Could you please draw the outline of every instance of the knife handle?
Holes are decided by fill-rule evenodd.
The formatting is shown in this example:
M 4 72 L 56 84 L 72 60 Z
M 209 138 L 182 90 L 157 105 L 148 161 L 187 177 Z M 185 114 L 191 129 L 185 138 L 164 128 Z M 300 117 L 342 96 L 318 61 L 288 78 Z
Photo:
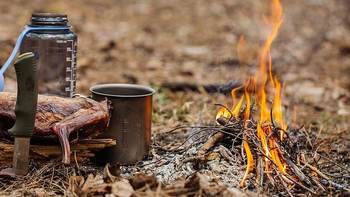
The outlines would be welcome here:
M 33 132 L 34 127 L 36 110 L 37 104 L 38 91 L 37 84 L 37 67 L 35 58 L 34 53 L 29 52 L 19 55 L 14 65 L 16 73 L 17 81 L 17 97 L 15 109 L 16 120 L 14 126 L 9 130 L 14 137 L 31 137 Z

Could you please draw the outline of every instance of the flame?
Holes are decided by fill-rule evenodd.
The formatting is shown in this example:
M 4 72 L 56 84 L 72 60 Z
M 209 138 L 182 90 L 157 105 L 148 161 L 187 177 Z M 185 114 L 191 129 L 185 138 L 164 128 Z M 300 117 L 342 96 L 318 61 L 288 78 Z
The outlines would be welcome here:
M 272 86 L 275 87 L 275 83 L 273 79 L 272 68 L 272 58 L 270 53 L 268 54 L 269 60 L 268 58 L 269 70 L 269 75 L 271 82 Z
M 258 139 L 259 138 L 261 150 L 265 157 L 264 161 L 264 165 L 266 172 L 277 169 L 286 175 L 288 167 L 284 160 L 283 156 L 278 148 L 278 144 L 273 125 L 277 124 L 278 128 L 282 129 L 279 136 L 280 140 L 284 140 L 284 135 L 287 129 L 287 125 L 284 120 L 282 106 L 282 84 L 273 73 L 272 68 L 271 47 L 278 34 L 279 31 L 282 24 L 283 12 L 282 6 L 279 0 L 271 0 L 271 9 L 272 13 L 270 17 L 268 17 L 268 22 L 271 26 L 271 30 L 266 39 L 261 49 L 259 56 L 259 67 L 258 71 L 253 77 L 249 77 L 244 84 L 244 95 L 241 96 L 239 101 L 237 103 L 237 89 L 235 89 L 231 92 L 232 98 L 232 113 L 235 118 L 239 117 L 243 103 L 245 101 L 244 119 L 245 123 L 252 118 L 251 112 L 252 100 L 256 102 L 259 108 L 260 115 L 259 113 L 256 129 Z M 243 145 L 247 158 L 247 168 L 240 186 L 244 186 L 244 182 L 248 175 L 254 169 L 253 162 L 254 164 L 253 156 L 245 135 Z M 237 53 L 241 63 L 244 56 L 243 51 L 245 40 L 243 36 L 241 36 L 237 46 Z M 227 117 L 231 116 L 227 109 L 221 108 L 217 115 L 217 118 L 222 116 Z M 269 106 L 268 99 L 269 87 L 271 87 L 274 93 L 272 106 Z
M 280 156 L 279 151 L 276 145 L 276 141 L 274 140 L 269 140 L 269 146 L 271 149 L 270 151 L 271 155 L 271 159 L 280 171 L 284 174 L 286 173 L 286 165 L 284 165 Z
M 247 165 L 245 173 L 240 183 L 240 187 L 244 187 L 245 185 L 245 181 L 247 178 L 250 172 L 253 170 L 254 166 L 254 161 L 253 156 L 248 143 L 247 141 L 247 137 L 245 136 L 244 135 L 243 146 L 243 147 L 245 151 L 247 158 Z
M 258 122 L 257 129 L 257 135 L 260 140 L 262 148 L 264 152 L 266 157 L 270 156 L 269 155 L 269 148 L 267 143 L 266 134 L 264 130 L 262 125 L 259 123 Z M 265 158 L 266 163 L 268 160 L 268 158 Z
M 270 54 L 270 49 L 273 42 L 277 36 L 282 23 L 282 7 L 279 0 L 272 0 L 272 5 L 271 3 L 272 11 L 271 21 L 272 25 L 272 29 L 265 42 L 262 48 L 259 58 L 259 71 L 256 76 L 256 80 L 258 81 L 258 98 L 260 110 L 260 122 L 262 123 L 270 120 L 270 113 L 266 101 L 266 91 L 265 91 L 267 79 L 267 70 L 269 70 L 271 83 L 273 83 L 272 72 L 272 62 Z M 269 60 L 269 68 L 266 66 L 267 60 Z
M 237 91 L 241 88 L 240 87 L 232 89 L 231 93 L 232 103 L 233 108 L 235 104 L 237 99 Z
M 216 120 L 220 118 L 220 117 L 229 118 L 227 119 L 231 118 L 231 113 L 227 108 L 223 107 L 221 107 L 217 113 L 216 118 Z
M 236 88 L 231 91 L 232 103 L 232 109 L 231 109 L 233 116 L 237 119 L 238 119 L 240 112 L 241 107 L 243 103 L 243 98 L 242 96 L 237 104 L 236 105 L 237 95 L 236 97 L 237 93 L 237 91 L 242 87 L 237 87 L 239 88 Z
M 255 92 L 255 79 L 253 77 L 249 77 L 245 84 L 244 94 L 245 100 L 246 105 L 244 113 L 244 119 L 245 121 L 249 120 L 251 113 L 251 94 L 254 94 Z
M 236 87 L 238 88 L 234 88 L 231 92 L 232 102 L 232 107 L 230 112 L 227 108 L 223 107 L 221 107 L 217 113 L 216 118 L 217 119 L 221 118 L 219 117 L 223 117 L 229 119 L 230 119 L 233 114 L 234 119 L 235 118 L 238 119 L 239 117 L 241 107 L 243 103 L 243 98 L 242 96 L 237 104 L 237 91 L 242 87 Z
M 265 86 L 267 79 L 267 68 L 266 64 L 269 56 L 270 54 L 270 49 L 273 42 L 277 36 L 280 28 L 282 24 L 282 14 L 283 12 L 281 4 L 279 0 L 272 0 L 271 8 L 272 10 L 272 15 L 270 21 L 272 24 L 272 29 L 265 42 L 262 48 L 259 58 L 259 67 L 260 69 L 256 77 L 260 80 L 261 84 L 259 85 L 264 86 Z M 272 66 L 271 62 L 271 66 L 269 70 L 271 70 Z
M 267 80 L 269 79 L 275 92 L 272 109 L 272 116 L 282 129 L 286 128 L 283 118 L 282 110 L 281 91 L 281 84 L 278 80 L 273 78 L 272 67 L 272 61 L 270 51 L 273 42 L 277 36 L 282 23 L 282 14 L 283 12 L 281 4 L 279 0 L 272 0 L 271 9 L 272 7 L 272 15 L 270 21 L 272 25 L 272 29 L 265 42 L 262 48 L 259 58 L 259 71 L 256 76 L 256 80 L 258 81 L 258 102 L 260 109 L 260 117 L 257 129 L 257 133 L 262 145 L 262 148 L 265 153 L 265 156 L 270 159 L 265 158 L 265 166 L 266 170 L 270 170 L 270 160 L 274 163 L 281 172 L 285 173 L 286 169 L 282 159 L 279 154 L 274 137 L 270 135 L 272 131 L 271 124 L 271 112 L 267 104 L 267 99 L 266 88 Z M 283 133 L 281 133 L 281 139 L 283 139 Z M 268 124 L 264 127 L 263 124 Z M 269 72 L 269 78 L 267 77 Z
M 232 111 L 233 115 L 236 119 L 238 119 L 240 112 L 241 107 L 243 103 L 243 96 L 242 96 L 237 104 L 233 109 Z
M 275 92 L 272 109 L 273 116 L 274 120 L 283 131 L 281 131 L 280 135 L 280 139 L 283 140 L 284 132 L 286 131 L 287 127 L 286 123 L 284 122 L 282 108 L 281 89 L 281 83 L 276 79 L 274 80 L 275 88 Z
M 244 95 L 245 97 L 246 105 L 244 113 L 244 118 L 245 122 L 247 119 L 248 121 L 250 117 L 251 101 L 249 92 L 245 89 Z

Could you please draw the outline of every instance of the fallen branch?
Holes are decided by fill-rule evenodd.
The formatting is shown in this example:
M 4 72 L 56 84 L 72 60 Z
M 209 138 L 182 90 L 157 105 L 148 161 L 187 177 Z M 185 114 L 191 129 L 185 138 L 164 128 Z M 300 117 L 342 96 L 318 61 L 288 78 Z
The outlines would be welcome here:
M 170 82 L 164 83 L 161 86 L 161 87 L 166 88 L 174 92 L 181 91 L 187 91 L 200 92 L 203 90 L 208 93 L 216 93 L 229 94 L 231 91 L 233 89 L 242 86 L 240 85 L 242 84 L 235 80 L 233 80 L 226 84 L 210 84 L 206 85 L 194 84 L 184 82 L 176 83 L 168 83 Z

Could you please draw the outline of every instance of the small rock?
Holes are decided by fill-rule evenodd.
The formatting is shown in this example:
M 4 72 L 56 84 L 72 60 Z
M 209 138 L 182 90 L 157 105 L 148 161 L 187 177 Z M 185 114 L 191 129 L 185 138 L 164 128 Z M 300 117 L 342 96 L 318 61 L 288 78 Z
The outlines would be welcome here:
M 187 46 L 185 47 L 184 47 L 180 50 L 185 54 L 191 56 L 199 56 L 204 55 L 210 53 L 210 51 L 207 47 L 195 46 Z

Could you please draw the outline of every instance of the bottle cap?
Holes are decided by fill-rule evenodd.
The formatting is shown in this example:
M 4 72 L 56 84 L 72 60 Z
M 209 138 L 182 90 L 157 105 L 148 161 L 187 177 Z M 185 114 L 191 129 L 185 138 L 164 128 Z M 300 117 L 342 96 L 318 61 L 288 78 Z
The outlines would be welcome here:
M 66 14 L 48 13 L 33 13 L 32 16 L 31 21 L 31 25 L 44 25 L 61 26 L 66 26 L 68 22 L 68 19 Z

